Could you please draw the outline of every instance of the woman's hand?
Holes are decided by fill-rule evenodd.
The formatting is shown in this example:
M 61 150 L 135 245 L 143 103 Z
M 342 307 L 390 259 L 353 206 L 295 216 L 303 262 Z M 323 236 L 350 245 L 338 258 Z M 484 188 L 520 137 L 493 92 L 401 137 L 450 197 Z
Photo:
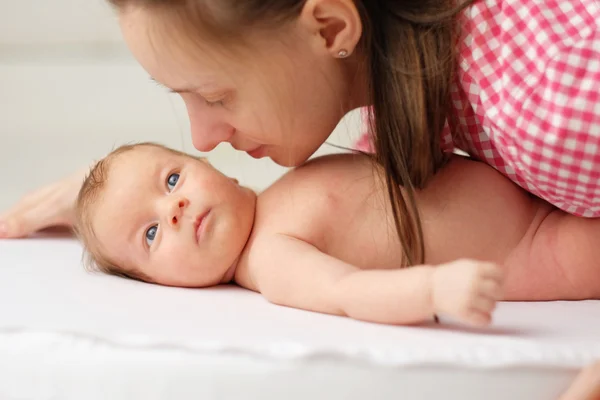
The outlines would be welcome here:
M 0 214 L 0 239 L 26 237 L 42 229 L 59 226 L 72 227 L 74 223 L 74 209 L 77 196 L 87 170 L 83 168 L 76 173 L 56 182 L 33 191 L 23 197 L 9 210 Z
M 596 400 L 600 399 L 600 360 L 595 363 L 583 369 L 582 369 L 566 392 L 562 394 L 559 400 Z

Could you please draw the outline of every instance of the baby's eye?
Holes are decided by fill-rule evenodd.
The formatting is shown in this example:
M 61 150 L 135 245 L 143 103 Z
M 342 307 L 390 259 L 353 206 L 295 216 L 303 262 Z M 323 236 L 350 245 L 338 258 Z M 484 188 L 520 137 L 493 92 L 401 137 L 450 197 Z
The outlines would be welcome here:
M 180 175 L 178 173 L 174 173 L 168 176 L 167 185 L 169 189 L 169 191 L 172 191 L 176 185 L 179 179 Z
M 155 240 L 158 228 L 158 226 L 156 225 L 151 227 L 147 230 L 145 235 L 148 246 L 152 246 L 153 241 Z

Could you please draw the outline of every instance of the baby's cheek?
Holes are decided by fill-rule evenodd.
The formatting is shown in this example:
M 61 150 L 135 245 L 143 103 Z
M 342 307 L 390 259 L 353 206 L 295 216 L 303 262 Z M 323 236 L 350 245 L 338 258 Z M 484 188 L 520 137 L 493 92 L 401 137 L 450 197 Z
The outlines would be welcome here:
M 150 255 L 154 262 L 153 268 L 160 274 L 164 276 L 172 276 L 176 274 L 180 274 L 185 271 L 185 264 L 189 259 L 189 249 L 187 249 L 180 243 L 173 241 L 168 242 L 164 241 L 160 245 L 159 254 Z
M 183 287 L 195 284 L 193 275 L 189 271 L 184 263 L 185 259 L 178 257 L 170 257 L 166 258 L 156 259 L 154 265 L 152 265 L 151 272 L 147 273 L 157 282 L 155 283 L 171 286 L 181 286 Z
M 175 263 L 173 269 L 183 276 L 189 277 L 191 279 L 195 279 L 200 278 L 204 275 L 205 265 L 206 264 L 211 262 L 211 255 L 205 251 L 194 245 L 189 245 L 182 249 L 174 259 Z

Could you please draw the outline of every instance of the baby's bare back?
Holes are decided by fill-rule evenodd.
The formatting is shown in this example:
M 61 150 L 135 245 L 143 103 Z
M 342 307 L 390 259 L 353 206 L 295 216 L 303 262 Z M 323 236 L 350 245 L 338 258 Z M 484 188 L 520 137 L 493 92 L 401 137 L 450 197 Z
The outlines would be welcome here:
M 532 240 L 538 229 L 554 209 L 538 199 L 532 197 L 487 165 L 457 156 L 434 177 L 428 187 L 416 194 L 423 226 L 426 254 L 425 263 L 434 265 L 462 258 L 470 258 L 505 264 L 509 270 L 506 287 L 508 300 L 531 300 L 550 296 L 554 293 L 565 293 L 553 286 L 560 285 L 565 267 L 552 262 L 532 263 L 532 249 L 542 254 L 547 243 Z M 363 155 L 346 155 L 324 156 L 290 172 L 258 197 L 254 235 L 279 233 L 288 235 L 309 243 L 325 253 L 363 269 L 385 269 L 398 268 L 403 265 L 403 257 L 380 171 Z
M 360 155 L 332 155 L 311 160 L 305 165 L 290 172 L 260 195 L 258 199 L 255 229 L 258 234 L 275 232 L 288 234 L 316 246 L 319 250 L 363 269 L 380 268 L 399 268 L 402 264 L 402 252 L 393 225 L 383 183 L 378 177 L 377 172 L 367 157 Z

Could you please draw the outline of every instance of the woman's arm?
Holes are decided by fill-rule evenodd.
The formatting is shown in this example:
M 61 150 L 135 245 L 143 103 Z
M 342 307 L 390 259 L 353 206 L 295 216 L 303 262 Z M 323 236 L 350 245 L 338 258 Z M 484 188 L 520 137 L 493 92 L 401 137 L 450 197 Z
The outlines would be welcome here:
M 74 222 L 74 212 L 75 202 L 82 183 L 90 168 L 86 167 L 63 179 L 38 189 L 26 195 L 15 204 L 11 209 L 0 213 L 0 238 L 16 238 L 25 237 L 42 229 L 55 226 L 62 226 L 71 227 Z
M 600 361 L 599 361 L 581 370 L 571 385 L 562 395 L 559 400 L 596 400 L 600 399 Z

